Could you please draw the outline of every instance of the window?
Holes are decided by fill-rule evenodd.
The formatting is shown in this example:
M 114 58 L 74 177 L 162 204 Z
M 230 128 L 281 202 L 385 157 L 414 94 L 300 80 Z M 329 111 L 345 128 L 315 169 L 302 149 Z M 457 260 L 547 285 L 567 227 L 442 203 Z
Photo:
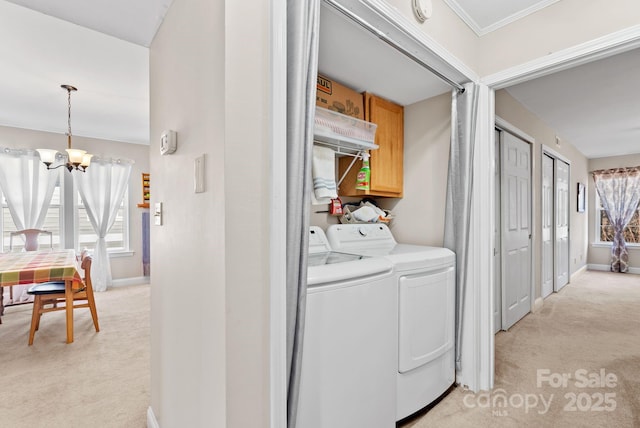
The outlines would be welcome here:
M 62 213 L 61 196 L 61 189 L 57 183 L 52 196 L 51 204 L 47 212 L 42 229 L 51 231 L 53 235 L 53 243 L 54 249 L 61 248 Z M 13 221 L 6 199 L 2 196 L 2 217 L 0 225 L 2 229 L 2 251 L 5 252 L 9 251 L 10 241 L 10 233 L 17 230 Z M 21 251 L 24 246 L 23 240 L 19 238 L 14 238 L 13 243 L 13 251 Z M 49 238 L 40 236 L 39 241 L 39 245 L 49 245 Z
M 613 226 L 610 225 L 609 219 L 604 210 L 596 191 L 596 230 L 597 242 L 605 243 L 609 243 L 613 242 L 614 236 Z M 637 209 L 628 225 L 624 230 L 624 238 L 627 244 L 640 244 L 640 208 Z
M 59 181 L 54 190 L 50 206 L 47 212 L 42 229 L 53 232 L 53 242 L 54 248 L 66 248 L 65 242 L 75 242 L 74 248 L 78 251 L 86 248 L 94 251 L 97 235 L 93 229 L 80 195 L 76 193 L 76 210 L 64 211 L 64 197 L 62 188 Z M 127 191 L 119 208 L 115 222 L 106 237 L 108 252 L 122 252 L 129 251 L 129 208 Z M 13 221 L 5 197 L 1 196 L 1 202 L 0 231 L 2 236 L 1 251 L 6 253 L 9 249 L 10 232 L 17 231 Z M 78 232 L 75 238 L 73 229 L 64 234 L 64 224 L 70 224 L 72 221 L 77 227 Z M 13 251 L 20 251 L 23 247 L 22 239 L 13 239 Z M 40 237 L 40 245 L 49 245 L 48 237 Z M 67 216 L 73 216 L 73 220 L 69 219 L 69 221 L 65 221 Z
M 128 251 L 128 190 L 124 196 L 123 201 L 117 212 L 115 222 L 106 237 L 108 252 Z M 86 248 L 94 251 L 98 237 L 92 226 L 85 207 L 79 194 L 77 194 L 77 215 L 78 235 L 78 243 L 76 246 L 79 250 Z

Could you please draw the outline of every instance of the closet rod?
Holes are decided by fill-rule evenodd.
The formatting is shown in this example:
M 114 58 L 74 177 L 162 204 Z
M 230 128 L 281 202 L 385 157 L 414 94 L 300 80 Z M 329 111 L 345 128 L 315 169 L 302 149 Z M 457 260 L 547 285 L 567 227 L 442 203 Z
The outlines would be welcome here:
M 322 0 L 328 5 L 332 7 L 365 29 L 373 34 L 386 43 L 414 61 L 451 86 L 456 88 L 461 94 L 465 91 L 464 87 L 458 83 L 448 78 L 434 69 L 423 61 L 401 46 L 396 43 L 383 33 L 367 22 L 358 16 L 339 4 L 334 0 Z

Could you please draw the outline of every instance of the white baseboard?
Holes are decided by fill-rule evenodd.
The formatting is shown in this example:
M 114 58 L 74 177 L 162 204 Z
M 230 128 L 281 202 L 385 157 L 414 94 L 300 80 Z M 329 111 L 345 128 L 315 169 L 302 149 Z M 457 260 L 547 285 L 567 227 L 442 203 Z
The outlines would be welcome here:
M 535 299 L 534 304 L 532 310 L 533 313 L 537 312 L 542 309 L 544 302 L 542 297 L 539 297 Z
M 589 266 L 585 264 L 570 276 L 570 282 L 574 282 L 572 281 L 578 276 L 586 271 L 588 267 Z
M 140 277 L 134 277 L 117 279 L 113 279 L 111 287 L 118 287 L 135 285 L 150 284 L 150 278 L 142 276 Z
M 149 406 L 147 412 L 147 428 L 160 428 L 153 411 L 151 407 L 152 406 Z
M 588 268 L 589 270 L 602 271 L 607 271 L 607 272 L 611 271 L 611 269 L 610 265 L 606 264 L 607 265 L 601 264 L 588 264 Z M 635 267 L 631 267 L 628 269 L 628 273 L 635 274 L 640 274 L 640 268 Z

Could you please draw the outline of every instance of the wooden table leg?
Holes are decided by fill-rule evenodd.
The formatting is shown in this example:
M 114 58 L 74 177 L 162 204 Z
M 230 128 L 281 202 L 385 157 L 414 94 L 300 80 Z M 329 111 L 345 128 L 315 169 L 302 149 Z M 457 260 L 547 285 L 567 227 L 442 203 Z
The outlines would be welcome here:
M 4 315 L 4 310 L 3 299 L 4 291 L 3 287 L 0 287 L 0 324 L 2 324 L 1 316 Z
M 72 343 L 74 339 L 73 338 L 73 296 L 72 287 L 73 281 L 65 281 L 65 292 L 66 316 L 67 338 L 67 343 Z

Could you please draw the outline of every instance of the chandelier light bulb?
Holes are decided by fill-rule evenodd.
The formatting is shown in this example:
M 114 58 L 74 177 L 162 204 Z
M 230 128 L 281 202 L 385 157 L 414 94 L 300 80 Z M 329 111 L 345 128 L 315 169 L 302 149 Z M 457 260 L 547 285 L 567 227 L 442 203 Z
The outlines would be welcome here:
M 57 152 L 56 150 L 48 149 L 37 149 L 37 151 L 40 155 L 41 160 L 44 164 L 48 166 L 52 164 L 55 160 Z
M 86 151 L 85 150 L 73 149 L 66 149 L 69 158 L 69 162 L 76 166 L 80 165 L 82 163 L 83 157 L 86 153 Z

